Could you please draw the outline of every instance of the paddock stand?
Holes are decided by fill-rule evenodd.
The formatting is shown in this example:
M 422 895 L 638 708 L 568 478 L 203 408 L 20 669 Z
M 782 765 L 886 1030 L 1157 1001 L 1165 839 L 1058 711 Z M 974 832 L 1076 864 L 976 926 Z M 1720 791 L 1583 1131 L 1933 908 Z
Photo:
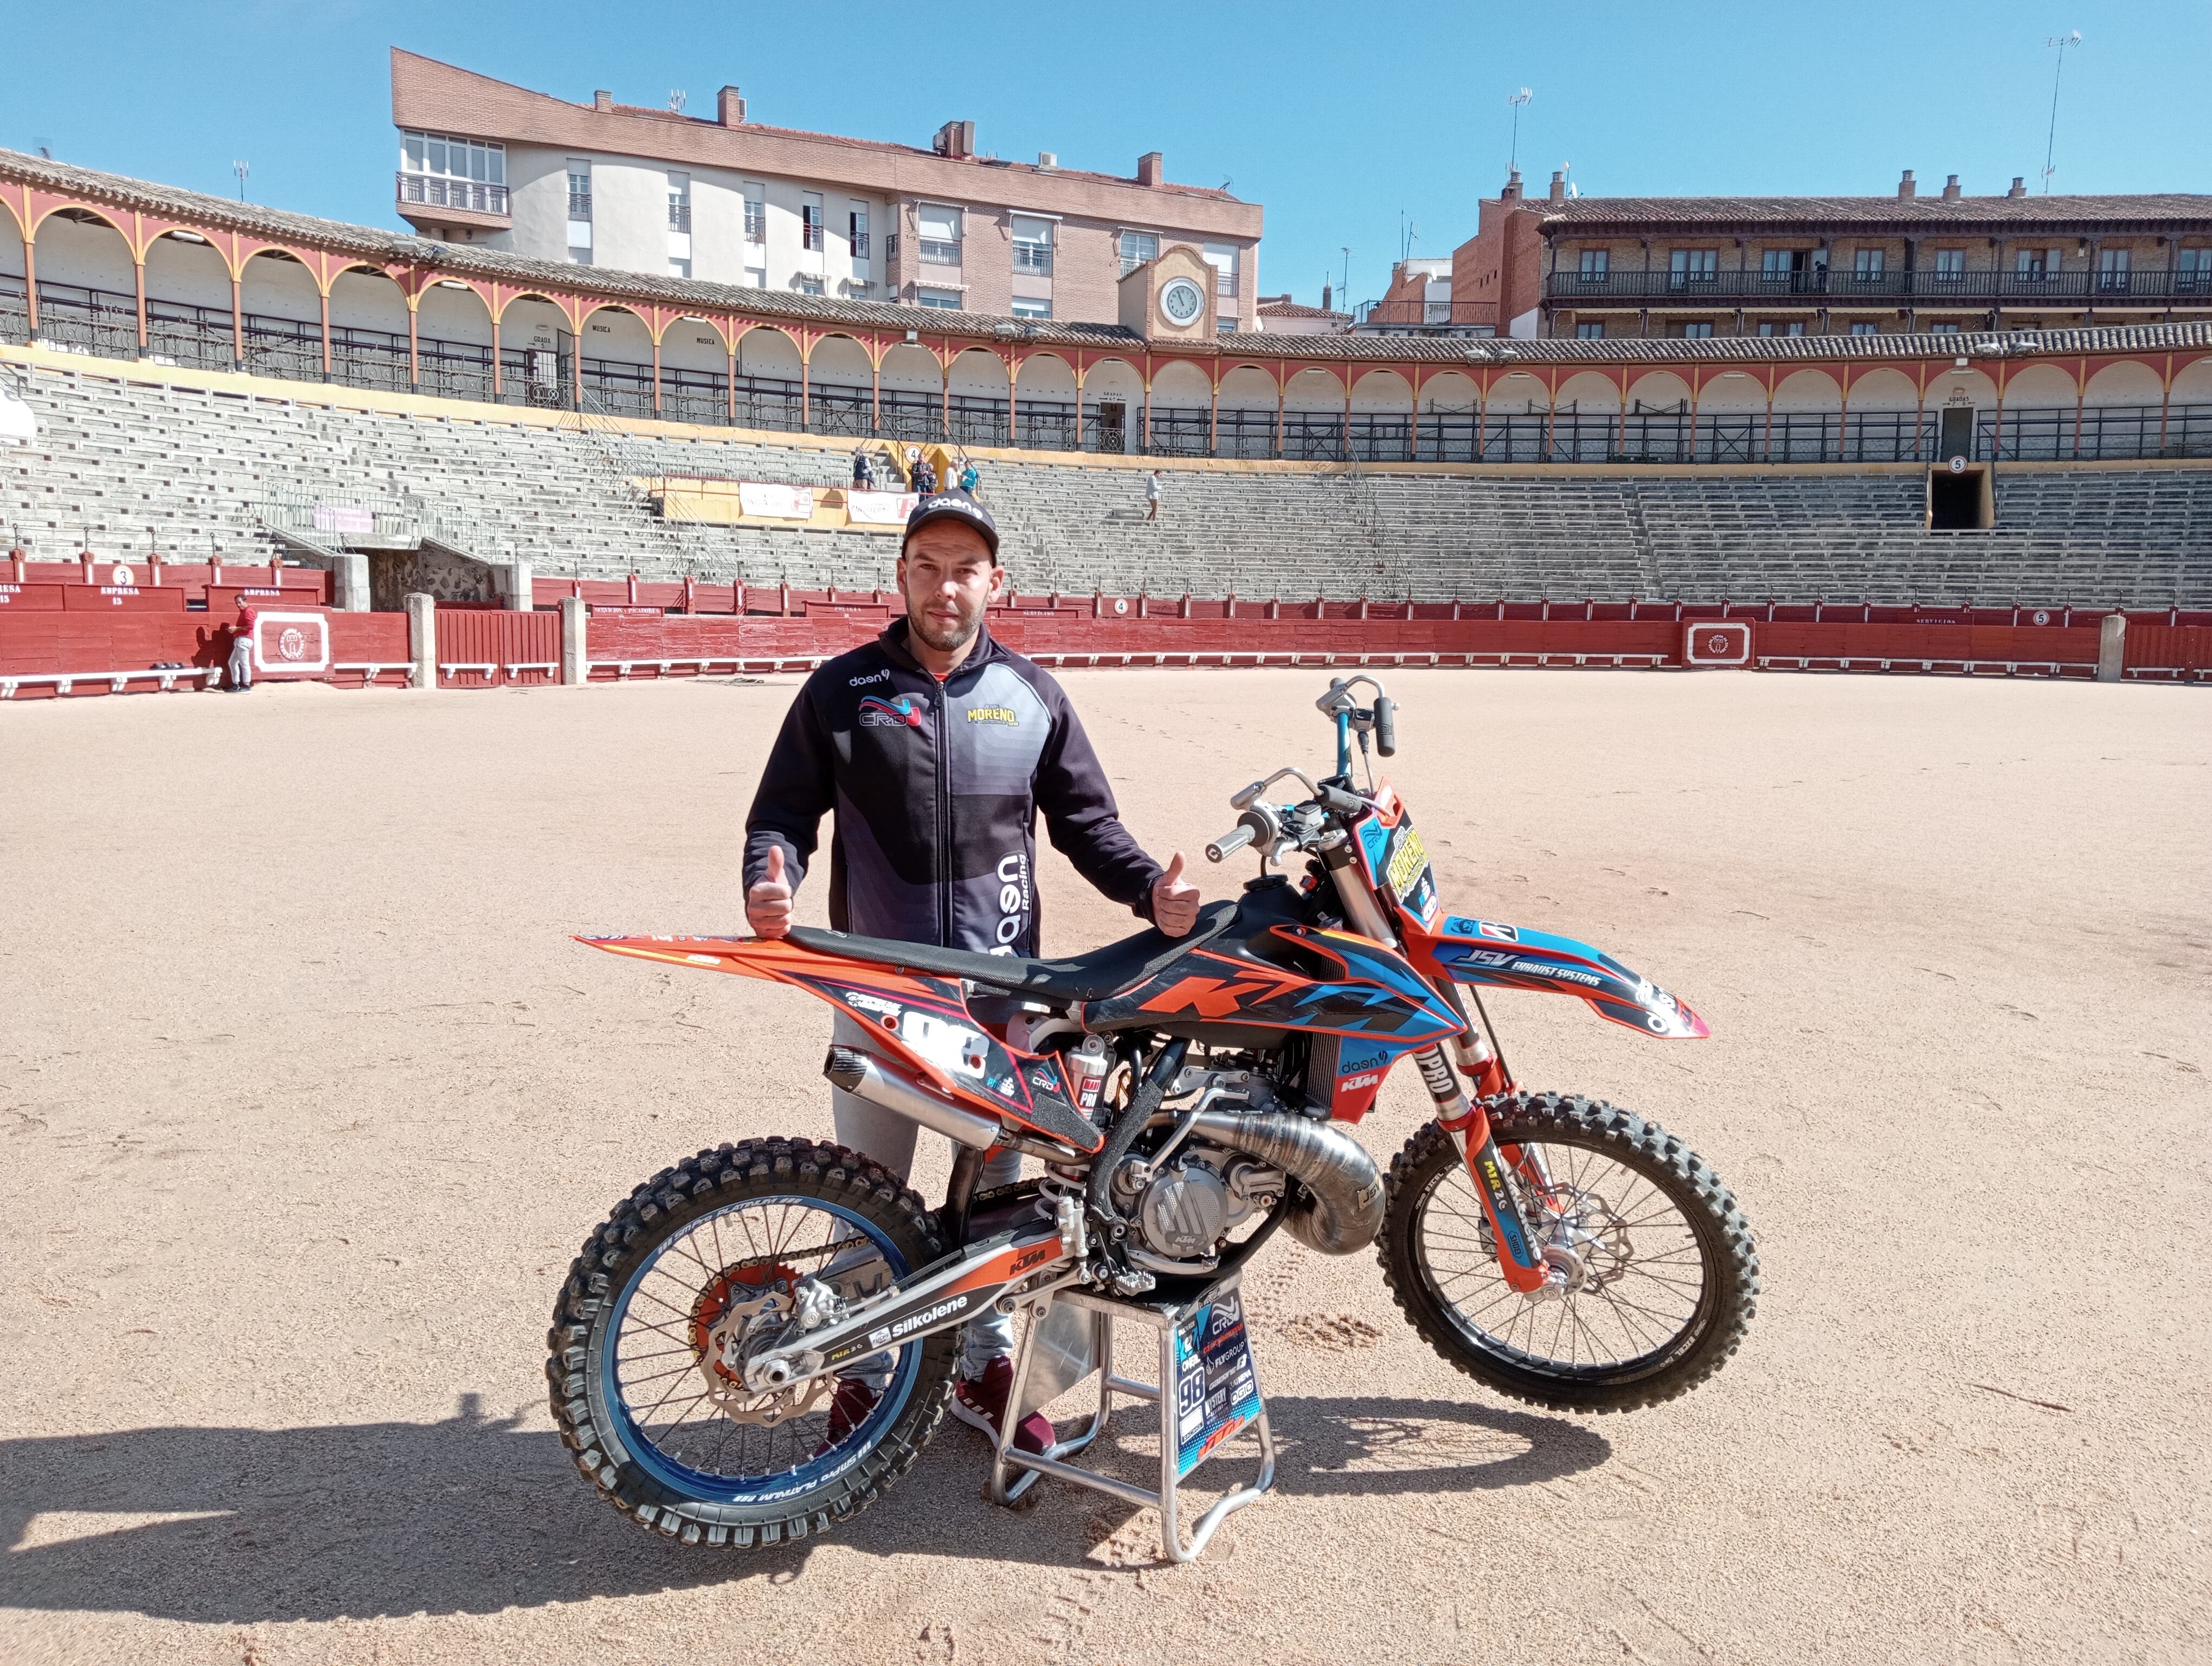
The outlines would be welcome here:
M 1026 1304 L 1030 1319 L 1017 1355 L 1008 1414 L 995 1450 L 988 1496 L 997 1504 L 1015 1505 L 1046 1475 L 1159 1511 L 1163 1554 L 1176 1564 L 1195 1560 L 1227 1515 L 1264 1497 L 1275 1479 L 1275 1448 L 1249 1353 L 1237 1273 L 1231 1273 L 1193 1300 L 1181 1302 L 1121 1298 L 1069 1287 L 1049 1290 Z M 1115 1395 L 1160 1408 L 1160 1486 L 1157 1493 L 1067 1462 L 1104 1434 Z M 1255 1481 L 1220 1498 L 1192 1526 L 1188 1548 L 1182 1544 L 1178 1520 L 1178 1486 L 1193 1468 L 1246 1431 L 1256 1432 L 1261 1464 Z M 1023 1419 L 1095 1374 L 1099 1383 L 1098 1407 L 1079 1434 L 1035 1456 L 1009 1445 Z M 1115 1374 L 1112 1348 L 1115 1320 L 1149 1326 L 1158 1336 L 1157 1383 L 1147 1384 Z

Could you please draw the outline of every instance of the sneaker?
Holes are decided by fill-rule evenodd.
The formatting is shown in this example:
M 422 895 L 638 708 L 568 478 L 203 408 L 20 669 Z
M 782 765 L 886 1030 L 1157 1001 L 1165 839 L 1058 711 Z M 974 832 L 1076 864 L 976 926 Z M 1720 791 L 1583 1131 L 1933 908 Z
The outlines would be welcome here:
M 995 1443 L 999 1438 L 1013 1385 L 1013 1365 L 1010 1356 L 1000 1355 L 990 1359 L 979 1377 L 963 1377 L 956 1387 L 949 1408 L 955 1417 L 982 1432 Z M 1017 1449 L 1038 1455 L 1046 1451 L 1057 1441 L 1054 1425 L 1040 1413 L 1031 1413 L 1018 1425 L 1012 1444 Z
M 861 1380 L 842 1378 L 831 1401 L 829 1420 L 823 1438 L 812 1455 L 817 1458 L 844 1442 L 867 1418 L 880 1399 L 878 1391 Z

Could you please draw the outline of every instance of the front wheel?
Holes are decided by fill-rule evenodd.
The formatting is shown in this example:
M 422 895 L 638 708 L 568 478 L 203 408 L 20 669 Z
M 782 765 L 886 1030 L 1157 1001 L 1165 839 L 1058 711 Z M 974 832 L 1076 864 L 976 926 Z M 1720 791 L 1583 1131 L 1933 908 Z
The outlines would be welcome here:
M 919 1196 L 875 1162 L 845 1148 L 793 1138 L 726 1143 L 665 1170 L 617 1204 L 573 1264 L 549 1332 L 550 1408 L 580 1471 L 626 1516 L 684 1543 L 747 1549 L 798 1539 L 843 1523 L 906 1471 L 940 1423 L 951 1389 L 957 1333 L 944 1332 L 873 1354 L 830 1375 L 764 1394 L 747 1393 L 741 1371 L 747 1355 L 775 1341 L 791 1322 L 801 1280 L 817 1280 L 849 1301 L 872 1295 L 944 1253 L 937 1223 Z
M 1497 1145 L 1521 1156 L 1509 1169 L 1534 1244 L 1568 1275 L 1564 1292 L 1531 1299 L 1505 1283 L 1496 1256 L 1492 1231 L 1457 1141 L 1434 1122 L 1424 1126 L 1392 1164 L 1381 1256 L 1387 1284 L 1419 1334 L 1458 1369 L 1516 1399 L 1570 1412 L 1627 1410 L 1674 1398 L 1714 1374 L 1736 1350 L 1755 1309 L 1759 1271 L 1750 1231 L 1732 1195 L 1697 1155 L 1661 1128 L 1619 1107 L 1571 1096 L 1516 1092 L 1485 1103 Z

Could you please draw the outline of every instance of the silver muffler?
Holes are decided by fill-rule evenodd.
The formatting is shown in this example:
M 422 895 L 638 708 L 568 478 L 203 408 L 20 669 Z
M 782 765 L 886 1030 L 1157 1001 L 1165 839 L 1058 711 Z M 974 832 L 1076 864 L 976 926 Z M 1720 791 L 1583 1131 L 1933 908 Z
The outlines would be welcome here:
M 1371 1243 L 1383 1222 L 1384 1186 L 1374 1160 L 1358 1142 L 1333 1122 L 1285 1113 L 1244 1114 L 1206 1110 L 1194 1117 L 1192 1130 L 1214 1142 L 1248 1153 L 1284 1170 L 1305 1186 L 1308 1195 L 1284 1223 L 1285 1230 L 1310 1248 L 1328 1255 L 1353 1254 Z
M 961 1107 L 894 1067 L 888 1068 L 878 1057 L 859 1049 L 832 1045 L 825 1058 L 823 1073 L 833 1085 L 869 1103 L 915 1121 L 965 1146 L 987 1151 L 1000 1140 L 1002 1130 L 1000 1123 Z

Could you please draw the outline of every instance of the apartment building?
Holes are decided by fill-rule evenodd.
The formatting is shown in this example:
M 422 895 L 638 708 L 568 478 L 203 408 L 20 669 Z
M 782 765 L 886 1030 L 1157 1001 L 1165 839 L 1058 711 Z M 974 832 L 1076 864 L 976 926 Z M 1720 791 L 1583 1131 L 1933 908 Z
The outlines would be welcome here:
M 1953 174 L 1939 192 L 1923 197 L 1907 169 L 1892 196 L 1869 198 L 1573 198 L 1558 173 L 1545 200 L 1526 200 L 1516 171 L 1497 198 L 1482 202 L 1477 234 L 1453 253 L 1449 313 L 1454 332 L 1588 338 L 1966 332 L 2003 328 L 2029 331 L 2212 319 L 2212 196 L 2177 194 L 2031 195 L 2018 176 L 2001 195 L 1968 196 Z
M 586 106 L 394 49 L 392 106 L 398 134 L 396 209 L 420 233 L 556 260 L 785 292 L 1077 322 L 1115 322 L 1118 278 L 1176 244 L 1191 246 L 1213 271 L 1218 330 L 1254 329 L 1262 209 L 1217 189 L 1167 182 L 1160 152 L 1144 155 L 1131 178 L 1061 167 L 1049 152 L 1030 164 L 976 154 L 974 121 L 948 121 L 927 149 L 752 123 L 737 87 L 720 88 L 711 115 L 617 103 L 603 90 Z

